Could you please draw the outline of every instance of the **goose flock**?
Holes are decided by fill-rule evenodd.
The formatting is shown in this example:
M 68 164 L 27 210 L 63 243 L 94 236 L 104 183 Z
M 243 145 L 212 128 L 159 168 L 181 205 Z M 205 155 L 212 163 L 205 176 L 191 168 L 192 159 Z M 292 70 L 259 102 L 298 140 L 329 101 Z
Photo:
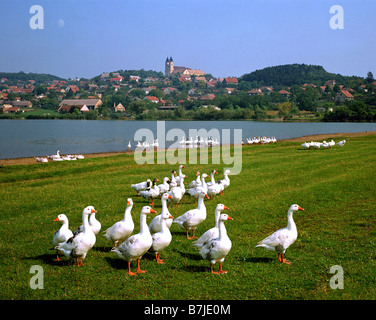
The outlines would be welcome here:
M 248 144 L 247 145 L 259 144 L 263 144 L 276 143 L 277 141 L 276 137 L 271 137 L 261 136 L 257 137 L 256 136 L 252 138 L 247 138 L 245 143 L 243 139 L 242 141 L 242 145 Z
M 60 155 L 60 151 L 58 150 L 57 149 L 57 153 L 52 155 L 48 155 L 47 157 L 37 157 L 35 158 L 37 162 L 47 163 L 49 161 L 47 160 L 56 161 L 65 161 L 76 160 L 80 160 L 84 159 L 84 156 L 82 155 Z
M 186 138 L 183 136 L 178 142 L 180 148 L 190 148 L 213 147 L 221 145 L 218 138 L 214 138 L 210 136 L 208 138 L 200 136 L 196 136 L 195 138 L 191 137 L 190 136 Z M 158 139 L 154 139 L 151 141 L 141 141 L 137 140 L 134 145 L 135 149 L 142 150 L 149 150 L 154 148 L 158 148 L 160 145 Z M 130 151 L 132 147 L 131 139 L 128 143 L 128 151 Z
M 336 145 L 340 147 L 343 147 L 346 142 L 346 140 L 338 141 L 340 142 L 335 143 L 333 139 L 329 142 L 325 141 L 325 140 L 321 142 L 315 142 L 313 141 L 309 142 L 305 142 L 301 145 L 303 148 L 304 149 L 321 149 L 319 148 L 326 149 L 331 148 L 335 146 Z
M 133 235 L 135 224 L 132 217 L 133 201 L 131 197 L 127 199 L 126 206 L 123 219 L 115 223 L 103 231 L 103 235 L 112 247 L 111 252 L 116 253 L 119 258 L 127 262 L 128 266 L 128 274 L 131 276 L 147 272 L 139 267 L 141 258 L 147 253 L 155 256 L 155 261 L 159 264 L 165 263 L 161 256 L 173 240 L 170 230 L 173 224 L 184 230 L 188 240 L 194 240 L 191 245 L 196 248 L 203 259 L 210 263 L 210 273 L 215 274 L 228 273 L 222 269 L 222 264 L 233 246 L 224 224 L 233 219 L 225 211 L 230 209 L 222 203 L 216 204 L 213 227 L 206 231 L 198 238 L 195 233 L 196 229 L 207 219 L 207 210 L 205 204 L 205 199 L 213 198 L 219 194 L 223 194 L 226 188 L 230 186 L 231 170 L 225 170 L 223 179 L 215 181 L 216 169 L 210 172 L 211 182 L 206 182 L 207 174 L 197 171 L 195 180 L 190 181 L 187 191 L 184 186 L 184 179 L 188 178 L 181 170 L 185 168 L 181 164 L 178 169 L 179 175 L 173 170 L 171 174 L 171 178 L 165 177 L 160 185 L 158 178 L 150 179 L 131 185 L 138 195 L 150 202 L 143 206 L 140 212 L 139 219 L 140 232 Z M 72 232 L 69 228 L 68 216 L 61 214 L 53 221 L 60 221 L 62 225 L 53 236 L 52 244 L 57 256 L 56 260 L 61 261 L 59 254 L 75 259 L 77 266 L 82 266 L 85 258 L 96 242 L 96 238 L 102 227 L 96 216 L 97 212 L 93 206 L 88 206 L 82 210 L 82 224 Z M 293 219 L 293 213 L 299 210 L 305 210 L 295 204 L 288 209 L 287 227 L 278 230 L 258 243 L 256 247 L 262 247 L 278 254 L 278 262 L 290 264 L 284 257 L 286 249 L 297 240 L 297 229 Z M 197 204 L 176 218 L 171 215 L 169 206 L 173 204 L 177 205 L 181 203 L 184 195 L 193 197 L 197 200 Z M 156 198 L 161 198 L 162 211 L 158 214 L 152 207 Z M 137 263 L 136 272 L 131 272 L 131 266 L 132 260 Z M 155 214 L 148 226 L 147 222 L 147 216 Z M 214 266 L 218 262 L 219 270 L 214 272 Z

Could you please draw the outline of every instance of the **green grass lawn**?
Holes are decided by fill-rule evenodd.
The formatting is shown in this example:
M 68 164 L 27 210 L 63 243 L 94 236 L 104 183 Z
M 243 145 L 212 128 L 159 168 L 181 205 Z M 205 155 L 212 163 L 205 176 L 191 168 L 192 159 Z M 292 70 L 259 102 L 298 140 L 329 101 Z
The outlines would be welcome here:
M 174 300 L 207 299 L 376 299 L 376 259 L 375 255 L 376 225 L 376 136 L 348 138 L 345 147 L 322 150 L 301 150 L 300 143 L 280 142 L 273 145 L 245 146 L 242 153 L 243 163 L 241 175 L 231 176 L 231 184 L 223 196 L 219 196 L 213 201 L 205 200 L 209 217 L 195 232 L 198 236 L 214 225 L 214 208 L 221 202 L 231 209 L 227 212 L 234 220 L 225 223 L 233 246 L 222 267 L 229 274 L 211 275 L 209 265 L 185 237 L 185 232 L 173 224 L 171 230 L 173 238 L 171 244 L 161 255 L 165 265 L 157 264 L 151 255 L 145 255 L 140 266 L 148 272 L 131 277 L 127 274 L 127 265 L 111 250 L 111 244 L 99 233 L 95 247 L 88 254 L 82 268 L 66 261 L 55 262 L 55 251 L 51 249 L 52 236 L 61 224 L 53 221 L 59 213 L 68 215 L 72 231 L 81 223 L 81 212 L 86 205 L 93 205 L 104 230 L 123 217 L 127 198 L 132 197 L 134 204 L 132 215 L 135 222 L 135 232 L 139 232 L 139 212 L 148 201 L 136 196 L 130 185 L 148 178 L 162 178 L 179 165 L 136 165 L 132 155 L 120 155 L 104 158 L 23 166 L 0 167 L 0 299 L 170 299 Z M 263 238 L 286 224 L 287 210 L 295 202 L 306 210 L 296 212 L 294 217 L 298 230 L 298 239 L 287 251 L 285 257 L 291 262 L 291 266 L 278 263 L 276 254 L 254 246 Z M 223 164 L 217 165 L 186 164 L 183 172 L 189 176 L 186 185 L 194 178 L 197 170 L 208 173 L 215 168 L 222 175 Z M 29 285 L 31 277 L 30 268 L 34 265 L 42 266 L 44 273 L 44 290 L 32 290 Z M 332 276 L 329 269 L 335 265 L 342 266 L 344 273 L 344 289 L 331 289 L 329 282 Z M 195 206 L 193 199 L 185 195 L 183 204 L 169 208 L 175 218 Z M 155 211 L 161 212 L 161 201 L 156 199 Z

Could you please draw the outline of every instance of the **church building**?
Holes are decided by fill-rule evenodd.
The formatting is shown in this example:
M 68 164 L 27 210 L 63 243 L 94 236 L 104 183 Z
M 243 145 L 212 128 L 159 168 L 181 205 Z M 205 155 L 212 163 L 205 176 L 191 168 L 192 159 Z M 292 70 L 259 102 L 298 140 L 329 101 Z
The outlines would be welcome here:
M 183 76 L 189 76 L 193 75 L 198 76 L 202 76 L 206 74 L 203 71 L 199 70 L 194 70 L 190 68 L 179 66 L 174 66 L 174 62 L 171 56 L 169 59 L 168 56 L 165 62 L 165 76 L 168 77 L 171 75 L 179 73 Z

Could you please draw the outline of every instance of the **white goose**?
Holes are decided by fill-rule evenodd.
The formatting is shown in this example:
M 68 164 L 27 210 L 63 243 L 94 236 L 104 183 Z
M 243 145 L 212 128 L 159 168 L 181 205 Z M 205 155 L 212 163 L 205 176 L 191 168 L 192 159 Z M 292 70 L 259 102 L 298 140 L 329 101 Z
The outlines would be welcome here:
M 146 189 L 151 187 L 152 183 L 150 179 L 146 179 L 148 180 L 135 184 L 132 184 L 131 187 L 135 189 L 137 193 L 138 196 L 139 194 L 139 192 L 143 190 L 147 190 Z
M 216 182 L 221 184 L 223 188 L 222 193 L 223 194 L 225 189 L 230 185 L 230 179 L 228 175 L 230 175 L 233 173 L 229 170 L 227 168 L 224 172 L 224 179 L 218 180 L 220 181 Z
M 179 185 L 181 178 L 185 178 L 187 177 L 186 175 L 182 173 L 182 168 L 185 168 L 184 165 L 179 165 L 178 174 L 175 179 L 176 179 L 176 180 L 178 184 Z
M 69 228 L 69 222 L 67 216 L 64 214 L 59 214 L 55 220 L 53 221 L 60 221 L 63 223 L 59 230 L 56 231 L 53 237 L 52 244 L 54 249 L 59 243 L 60 243 L 64 242 L 70 238 L 74 236 L 72 232 Z M 56 250 L 57 257 L 57 261 L 61 261 L 58 254 L 58 250 Z
M 217 174 L 217 171 L 213 170 L 211 174 L 211 180 L 210 185 L 208 182 L 207 185 L 207 193 L 210 199 L 214 201 L 214 197 L 219 194 L 223 189 L 224 191 L 224 187 L 221 182 L 216 182 L 214 178 L 214 174 Z
M 92 230 L 96 236 L 100 231 L 101 227 L 101 223 L 96 219 L 96 215 L 95 217 L 97 211 L 93 212 L 92 212 L 89 219 L 89 224 L 92 229 Z M 82 232 L 84 227 L 83 224 L 81 225 L 73 231 L 73 235 L 77 235 L 78 233 Z
M 146 190 L 140 191 L 140 194 L 141 196 L 149 201 L 149 205 L 154 205 L 154 198 L 158 197 L 160 192 L 159 193 L 159 188 L 156 184 L 157 182 L 161 182 L 160 181 L 159 179 L 154 179 L 151 188 L 147 188 Z
M 193 188 L 197 186 L 200 186 L 201 184 L 200 172 L 198 171 L 197 170 L 196 176 L 197 176 L 196 180 L 191 181 L 189 185 L 188 184 L 188 188 Z
M 192 246 L 194 246 L 201 250 L 202 246 L 209 242 L 210 240 L 215 239 L 219 237 L 219 222 L 220 216 L 223 210 L 229 210 L 229 208 L 223 204 L 219 204 L 216 206 L 215 215 L 215 226 L 212 228 L 208 230 L 197 240 L 192 243 Z
M 171 172 L 170 187 L 170 191 L 173 188 L 178 186 L 178 183 L 176 179 L 176 171 L 174 170 L 172 171 Z
M 134 229 L 134 223 L 132 217 L 131 212 L 133 205 L 133 201 L 130 197 L 127 200 L 127 206 L 125 211 L 123 220 L 117 222 L 109 228 L 104 232 L 104 237 L 112 243 L 114 243 L 114 247 L 116 247 L 118 243 L 120 243 L 126 240 L 132 233 Z
M 225 229 L 224 221 L 233 220 L 231 217 L 226 214 L 221 214 L 219 220 L 219 237 L 211 240 L 202 246 L 200 253 L 203 259 L 210 261 L 211 274 L 218 274 L 227 273 L 227 271 L 222 270 L 222 264 L 227 255 L 231 249 L 232 244 L 227 234 L 226 227 Z M 217 262 L 219 262 L 219 271 L 214 273 L 213 269 L 213 265 Z
M 185 193 L 184 179 L 185 178 L 181 177 L 180 182 L 180 186 L 175 187 L 171 189 L 171 190 L 166 193 L 172 197 L 167 199 L 169 200 L 167 201 L 175 203 L 176 205 L 181 201 L 183 196 Z
M 343 141 L 339 141 L 337 144 L 338 146 L 343 147 L 346 142 L 346 140 L 341 140 Z
M 214 175 L 219 173 L 215 170 L 212 170 L 211 173 L 211 181 L 206 183 L 208 184 L 207 185 L 208 187 L 216 183 L 215 180 L 215 179 Z
M 36 161 L 38 162 L 47 163 L 48 162 L 48 158 L 38 157 L 36 157 Z
M 48 156 L 49 159 L 56 160 L 62 160 L 60 155 L 60 151 L 58 150 L 57 149 L 57 153 L 53 155 Z
M 206 207 L 204 203 L 204 197 L 208 198 L 207 193 L 201 192 L 198 199 L 198 205 L 196 209 L 189 210 L 182 215 L 173 220 L 173 223 L 175 223 L 181 228 L 186 230 L 186 236 L 188 240 L 197 239 L 199 238 L 195 236 L 195 230 L 199 224 L 205 220 L 207 215 L 206 211 Z M 189 237 L 189 230 L 193 230 L 193 234 L 192 237 Z
M 96 237 L 92 229 L 89 224 L 88 216 L 96 212 L 93 206 L 89 206 L 84 209 L 82 213 L 83 227 L 83 231 L 56 246 L 55 249 L 63 252 L 66 257 L 71 257 L 76 258 L 77 266 L 83 265 L 82 261 L 84 260 L 88 252 L 94 245 L 96 241 Z
M 167 248 L 168 246 L 171 242 L 172 238 L 171 233 L 169 229 L 166 224 L 166 221 L 174 218 L 167 212 L 160 214 L 161 219 L 160 220 L 161 231 L 153 234 L 152 237 L 152 245 L 148 251 L 154 254 L 155 254 L 156 259 L 157 263 L 159 263 L 163 264 L 164 262 L 163 260 L 159 258 L 160 252 Z
M 192 196 L 197 199 L 201 193 L 202 192 L 204 192 L 206 194 L 208 189 L 207 188 L 207 183 L 205 182 L 205 178 L 209 176 L 205 173 L 204 172 L 201 176 L 201 185 L 193 188 L 188 189 L 187 192 L 188 193 Z
M 295 203 L 289 209 L 287 214 L 288 220 L 287 227 L 278 230 L 258 243 L 257 247 L 263 247 L 270 251 L 274 251 L 278 253 L 278 261 L 283 263 L 290 264 L 287 260 L 283 258 L 285 252 L 288 247 L 296 241 L 298 235 L 296 225 L 293 219 L 293 212 L 300 210 L 305 210 Z
M 140 270 L 140 260 L 145 253 L 149 250 L 152 244 L 152 237 L 146 222 L 146 218 L 148 214 L 153 213 L 157 213 L 149 206 L 144 206 L 141 211 L 140 216 L 140 233 L 133 235 L 126 240 L 121 244 L 115 248 L 111 250 L 117 253 L 120 258 L 128 262 L 128 275 L 135 275 L 138 273 L 145 273 L 146 270 Z M 137 266 L 136 273 L 131 272 L 131 262 L 137 259 Z
M 162 184 L 158 185 L 159 189 L 159 195 L 161 195 L 168 191 L 169 191 L 170 187 L 169 183 L 170 181 L 171 180 L 167 177 L 165 177 Z
M 161 223 L 162 215 L 165 213 L 171 214 L 170 213 L 167 206 L 167 201 L 169 198 L 173 198 L 168 194 L 166 193 L 162 195 L 161 199 L 162 207 L 162 211 L 160 215 L 155 216 L 149 225 L 149 229 L 152 234 L 161 231 Z M 172 219 L 167 219 L 166 222 L 167 227 L 170 228 L 172 224 Z

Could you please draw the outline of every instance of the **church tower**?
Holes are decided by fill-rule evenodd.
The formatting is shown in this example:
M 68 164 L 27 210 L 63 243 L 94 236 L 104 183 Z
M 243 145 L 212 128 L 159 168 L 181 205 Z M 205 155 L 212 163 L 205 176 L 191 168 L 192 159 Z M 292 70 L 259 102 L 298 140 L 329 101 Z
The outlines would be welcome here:
M 165 63 L 165 76 L 167 77 L 171 75 L 172 74 L 173 74 L 174 69 L 174 65 L 172 57 L 168 58 L 168 56 Z

